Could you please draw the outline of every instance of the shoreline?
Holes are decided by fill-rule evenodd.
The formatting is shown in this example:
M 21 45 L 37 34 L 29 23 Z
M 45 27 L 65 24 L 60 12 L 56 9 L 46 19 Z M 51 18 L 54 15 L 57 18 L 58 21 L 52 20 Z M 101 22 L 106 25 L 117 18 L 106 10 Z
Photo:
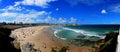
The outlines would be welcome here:
M 21 48 L 24 44 L 29 42 L 30 43 L 34 45 L 33 47 L 36 49 L 39 49 L 43 52 L 51 52 L 52 47 L 53 48 L 58 51 L 59 50 L 63 47 L 68 47 L 69 50 L 67 51 L 72 52 L 93 52 L 94 50 L 94 49 L 90 47 L 82 46 L 82 47 L 74 45 L 64 40 L 58 39 L 60 38 L 55 37 L 53 31 L 49 28 L 52 26 L 34 26 L 32 27 L 28 27 L 16 29 L 13 31 L 12 32 L 11 36 L 9 37 L 15 38 L 17 42 L 21 43 L 20 44 L 20 46 Z

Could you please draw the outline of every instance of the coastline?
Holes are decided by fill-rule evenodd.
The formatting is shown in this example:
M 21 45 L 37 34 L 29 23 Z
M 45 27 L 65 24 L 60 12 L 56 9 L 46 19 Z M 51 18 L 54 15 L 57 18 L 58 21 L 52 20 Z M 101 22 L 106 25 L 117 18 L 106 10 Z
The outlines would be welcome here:
M 34 49 L 40 49 L 41 51 L 42 52 L 51 52 L 52 47 L 53 48 L 58 51 L 63 47 L 68 47 L 68 50 L 66 51 L 73 52 L 93 52 L 94 50 L 94 49 L 90 47 L 82 46 L 82 47 L 71 44 L 71 43 L 64 40 L 62 40 L 58 38 L 53 35 L 53 31 L 49 28 L 52 26 L 35 26 L 31 27 L 28 27 L 16 29 L 13 31 L 12 30 L 12 34 L 9 36 L 16 39 L 15 41 L 19 42 L 20 43 L 20 47 L 22 47 L 25 43 L 29 43 L 28 42 L 34 45 L 34 47 L 33 45 Z M 24 48 L 20 48 L 22 49 Z

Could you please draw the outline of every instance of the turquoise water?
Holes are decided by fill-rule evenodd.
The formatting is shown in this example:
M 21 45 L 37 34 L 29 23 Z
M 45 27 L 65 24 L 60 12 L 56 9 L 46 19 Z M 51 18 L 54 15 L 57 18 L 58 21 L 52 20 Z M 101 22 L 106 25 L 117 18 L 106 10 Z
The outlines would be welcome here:
M 54 35 L 59 38 L 64 40 L 68 40 L 72 41 L 73 39 L 73 41 L 77 39 L 82 40 L 96 41 L 101 40 L 99 39 L 104 39 L 106 35 L 104 35 L 110 32 L 118 32 L 119 28 L 119 26 L 117 25 L 81 25 L 79 26 L 55 26 L 52 28 L 54 31 Z

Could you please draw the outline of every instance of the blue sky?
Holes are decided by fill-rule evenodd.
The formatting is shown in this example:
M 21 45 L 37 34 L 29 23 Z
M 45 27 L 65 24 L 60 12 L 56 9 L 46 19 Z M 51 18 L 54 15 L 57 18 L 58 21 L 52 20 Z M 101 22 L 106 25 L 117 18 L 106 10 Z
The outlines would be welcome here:
M 120 0 L 0 0 L 0 22 L 14 22 L 14 21 L 18 23 L 20 22 L 29 23 L 69 23 L 86 24 L 120 24 Z

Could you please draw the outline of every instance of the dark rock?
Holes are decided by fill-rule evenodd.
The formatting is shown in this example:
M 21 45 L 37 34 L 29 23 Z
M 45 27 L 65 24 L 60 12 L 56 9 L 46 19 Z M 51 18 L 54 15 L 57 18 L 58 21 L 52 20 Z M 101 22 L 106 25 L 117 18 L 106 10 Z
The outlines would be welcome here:
M 67 52 L 68 48 L 69 47 L 62 47 L 59 52 Z
M 11 33 L 11 29 L 0 27 L 0 52 L 21 52 L 20 49 L 18 49 L 14 48 L 14 47 L 11 42 L 14 40 L 13 38 L 9 37 L 10 33 Z
M 106 33 L 105 42 L 104 44 L 100 46 L 100 48 L 99 52 L 116 52 L 117 40 L 118 34 L 120 34 L 116 32 L 112 32 L 107 34 Z
M 88 40 L 93 41 L 97 41 L 101 39 L 100 37 L 92 36 L 88 38 L 90 39 Z
M 82 34 L 81 34 L 76 37 L 78 38 L 85 38 L 86 36 Z

